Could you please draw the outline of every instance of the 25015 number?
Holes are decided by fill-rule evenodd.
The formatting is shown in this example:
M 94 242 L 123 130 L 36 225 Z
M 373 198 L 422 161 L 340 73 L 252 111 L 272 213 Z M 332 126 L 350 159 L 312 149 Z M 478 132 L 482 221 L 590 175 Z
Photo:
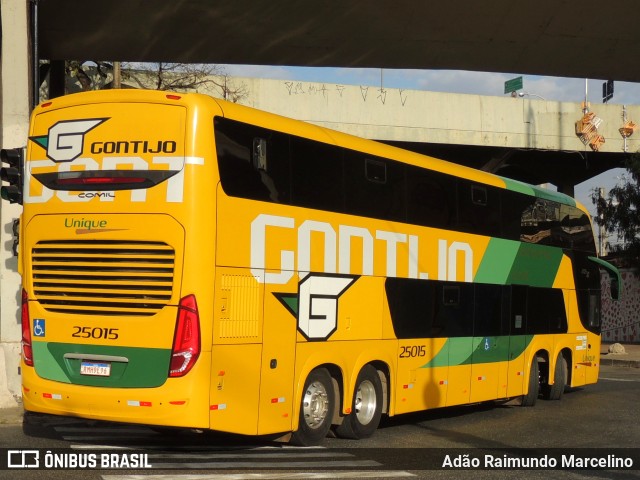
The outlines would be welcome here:
M 99 327 L 77 326 L 72 327 L 74 330 L 72 336 L 78 338 L 91 338 L 95 339 L 116 340 L 119 338 L 118 328 L 105 328 Z
M 419 346 L 415 345 L 413 346 L 401 346 L 401 350 L 399 358 L 403 358 L 424 357 L 426 354 L 426 345 L 421 345 Z

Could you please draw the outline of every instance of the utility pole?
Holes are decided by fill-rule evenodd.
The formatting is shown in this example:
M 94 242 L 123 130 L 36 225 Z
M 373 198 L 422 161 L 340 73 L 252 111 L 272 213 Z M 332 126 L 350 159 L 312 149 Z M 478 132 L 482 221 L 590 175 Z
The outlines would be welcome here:
M 117 61 L 116 60 L 113 64 L 113 79 L 112 88 L 116 89 L 120 89 L 121 87 L 121 62 Z
M 588 80 L 589 79 L 585 78 L 585 98 L 583 106 L 583 114 L 585 114 L 589 113 L 588 93 Z
M 598 254 L 602 257 L 607 255 L 606 248 L 606 232 L 603 228 L 602 223 L 603 218 L 601 213 L 599 216 L 598 229 Z M 598 187 L 598 198 L 604 200 L 605 196 L 605 190 L 603 187 Z

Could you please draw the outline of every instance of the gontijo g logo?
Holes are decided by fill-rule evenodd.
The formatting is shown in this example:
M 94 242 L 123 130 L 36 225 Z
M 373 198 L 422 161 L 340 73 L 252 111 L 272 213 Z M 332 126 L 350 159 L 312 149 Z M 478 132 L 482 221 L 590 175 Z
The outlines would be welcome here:
M 299 284 L 299 294 L 273 293 L 285 308 L 296 317 L 298 324 L 298 330 L 308 341 L 326 341 L 338 328 L 338 298 L 357 280 L 358 276 L 340 275 L 324 275 L 307 275 Z
M 108 120 L 108 118 L 91 119 L 64 121 L 58 122 L 48 129 L 48 135 L 31 137 L 29 139 L 46 149 L 46 154 L 48 158 L 57 163 L 64 162 L 71 162 L 80 156 L 83 152 L 84 136 L 86 133 Z

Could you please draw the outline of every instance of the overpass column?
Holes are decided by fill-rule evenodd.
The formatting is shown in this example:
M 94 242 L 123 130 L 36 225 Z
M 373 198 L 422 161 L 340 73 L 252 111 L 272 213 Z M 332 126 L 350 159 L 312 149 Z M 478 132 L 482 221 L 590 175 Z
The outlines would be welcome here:
M 565 194 L 572 197 L 575 197 L 575 185 L 571 184 L 564 184 L 558 186 L 558 192 Z
M 29 2 L 24 0 L 0 0 L 2 37 L 0 56 L 0 101 L 1 111 L 0 144 L 2 148 L 13 148 L 26 146 L 30 109 L 29 96 L 29 61 L 28 12 Z M 18 263 L 12 252 L 12 222 L 21 214 L 21 206 L 3 201 L 0 204 L 0 408 L 16 405 L 16 400 L 21 394 L 20 378 L 18 372 L 20 356 L 21 327 L 20 316 L 21 279 L 17 271 Z

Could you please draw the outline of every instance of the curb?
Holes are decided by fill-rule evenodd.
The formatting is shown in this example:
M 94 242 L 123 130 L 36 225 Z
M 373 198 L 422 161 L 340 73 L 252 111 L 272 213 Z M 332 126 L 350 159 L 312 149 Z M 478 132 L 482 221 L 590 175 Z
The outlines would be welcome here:
M 23 420 L 24 410 L 22 406 L 19 406 L 0 408 L 0 427 L 7 425 L 11 425 L 22 424 Z
M 604 357 L 603 355 L 600 360 L 600 365 L 609 365 L 622 366 L 632 368 L 640 368 L 640 360 L 636 360 L 620 358 L 608 358 L 608 356 Z

